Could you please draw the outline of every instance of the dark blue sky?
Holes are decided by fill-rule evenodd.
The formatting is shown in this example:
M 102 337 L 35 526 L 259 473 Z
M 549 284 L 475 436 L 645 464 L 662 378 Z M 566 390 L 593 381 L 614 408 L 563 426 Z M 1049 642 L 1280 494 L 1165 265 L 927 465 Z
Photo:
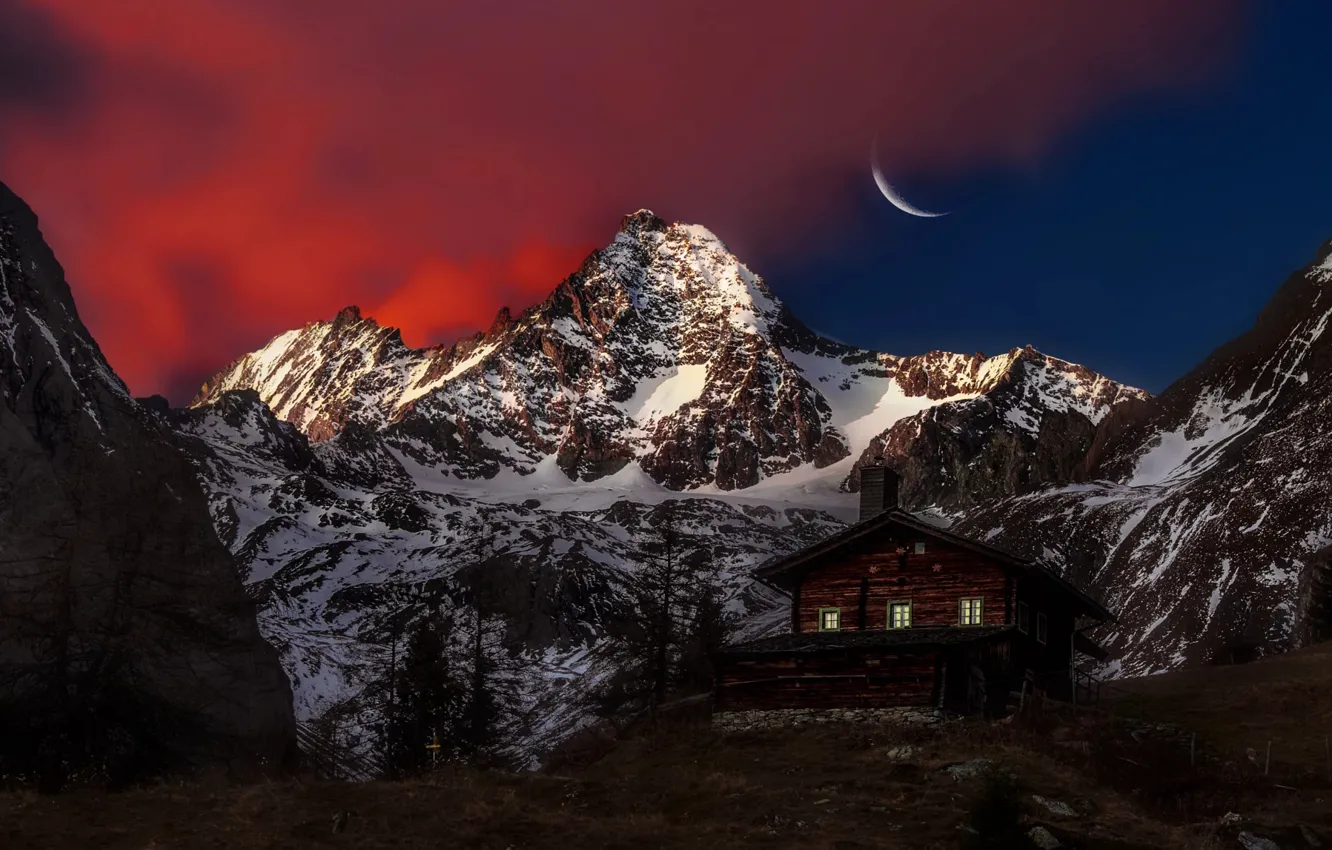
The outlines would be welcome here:
M 1244 49 L 1205 89 L 1138 99 L 1085 125 L 1031 169 L 975 172 L 943 184 L 890 176 L 908 199 L 925 209 L 953 211 L 941 219 L 917 219 L 898 212 L 877 193 L 867 169 L 857 177 L 858 223 L 800 259 L 759 257 L 753 262 L 802 320 L 836 339 L 904 355 L 937 349 L 993 354 L 1024 343 L 1157 393 L 1184 374 L 1220 344 L 1248 329 L 1261 307 L 1291 271 L 1308 264 L 1320 242 L 1332 237 L 1332 2 L 1265 2 L 1252 7 Z

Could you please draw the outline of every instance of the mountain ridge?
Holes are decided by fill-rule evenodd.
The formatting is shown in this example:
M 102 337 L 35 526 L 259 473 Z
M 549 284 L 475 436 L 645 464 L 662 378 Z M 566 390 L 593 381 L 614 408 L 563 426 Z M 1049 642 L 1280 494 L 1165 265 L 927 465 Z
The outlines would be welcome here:
M 592 254 L 546 298 L 514 317 L 503 308 L 489 329 L 446 347 L 407 348 L 398 334 L 349 306 L 334 318 L 283 333 L 218 373 L 191 402 L 198 407 L 228 389 L 254 388 L 281 418 L 294 422 L 314 440 L 329 439 L 349 420 L 379 428 L 416 462 L 465 477 L 491 477 L 503 466 L 529 472 L 542 457 L 554 454 L 570 479 L 595 480 L 637 461 L 653 479 L 672 489 L 740 490 L 805 465 L 826 468 L 860 450 L 867 437 L 843 432 L 874 426 L 874 403 L 891 395 L 931 402 L 990 393 L 1023 361 L 1053 363 L 1068 385 L 1057 392 L 1088 397 L 1080 411 L 1097 419 L 1114 404 L 1147 394 L 1028 347 L 990 358 L 936 351 L 904 358 L 828 340 L 812 332 L 710 231 L 697 225 L 669 224 L 645 210 L 626 216 L 611 245 Z M 845 396 L 843 406 L 872 404 L 855 417 L 837 417 L 835 396 Z

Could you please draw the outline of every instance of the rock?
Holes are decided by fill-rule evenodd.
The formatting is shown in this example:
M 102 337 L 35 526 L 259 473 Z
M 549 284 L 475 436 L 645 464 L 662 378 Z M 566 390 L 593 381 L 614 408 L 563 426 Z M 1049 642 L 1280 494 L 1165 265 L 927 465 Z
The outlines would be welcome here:
M 1043 797 L 1039 795 L 1033 795 L 1032 800 L 1054 814 L 1061 817 L 1073 818 L 1079 816 L 1079 812 L 1072 807 L 1060 801 Z
M 1072 806 L 1078 813 L 1084 817 L 1090 817 L 1094 816 L 1098 813 L 1099 809 L 1098 805 L 1093 800 L 1086 798 L 1078 798 L 1073 801 Z
M 885 754 L 886 759 L 895 762 L 907 762 L 914 758 L 918 751 L 917 747 L 909 745 L 899 745 L 888 749 Z
M 901 724 L 915 726 L 937 724 L 941 719 L 932 711 L 907 707 L 879 709 L 790 709 L 756 710 L 714 713 L 711 721 L 714 728 L 723 731 L 734 731 L 796 727 L 812 723 L 868 723 Z M 899 747 L 894 750 L 915 750 L 910 747 Z
M 991 767 L 992 762 L 985 758 L 977 758 L 966 762 L 948 765 L 942 769 L 957 781 L 974 778 L 982 774 Z
M 1233 812 L 1228 812 L 1220 818 L 1219 823 L 1220 827 L 1229 827 L 1236 826 L 1242 823 L 1244 819 L 1240 814 Z
M 1282 850 L 1273 840 L 1257 836 L 1247 831 L 1239 832 L 1238 839 L 1239 844 L 1246 850 Z
M 0 350 L 0 716 L 0 756 L 8 773 L 47 765 L 44 786 L 54 791 L 66 779 L 60 761 L 76 762 L 99 749 L 113 775 L 126 780 L 160 770 L 246 773 L 288 765 L 296 752 L 291 690 L 274 650 L 260 637 L 253 604 L 244 591 L 235 562 L 219 540 L 205 499 L 186 456 L 188 438 L 174 434 L 157 409 L 136 402 L 107 364 L 81 320 L 60 266 L 43 241 L 32 211 L 0 184 Z
M 1033 844 L 1040 850 L 1056 850 L 1064 845 L 1046 828 L 1042 826 L 1035 826 L 1030 830 L 1028 834 Z

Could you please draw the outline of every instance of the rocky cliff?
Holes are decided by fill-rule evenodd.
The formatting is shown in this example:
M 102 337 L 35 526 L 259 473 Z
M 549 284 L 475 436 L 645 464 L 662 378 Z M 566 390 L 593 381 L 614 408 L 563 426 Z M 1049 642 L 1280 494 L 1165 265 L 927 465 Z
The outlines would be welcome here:
M 123 778 L 152 770 L 220 767 L 235 772 L 279 766 L 293 754 L 294 730 L 290 687 L 272 648 L 262 638 L 233 560 L 211 526 L 207 503 L 175 433 L 128 396 L 80 320 L 61 268 L 42 239 L 34 213 L 0 184 L 0 759 L 7 773 L 42 771 L 48 785 L 91 754 L 111 775 Z

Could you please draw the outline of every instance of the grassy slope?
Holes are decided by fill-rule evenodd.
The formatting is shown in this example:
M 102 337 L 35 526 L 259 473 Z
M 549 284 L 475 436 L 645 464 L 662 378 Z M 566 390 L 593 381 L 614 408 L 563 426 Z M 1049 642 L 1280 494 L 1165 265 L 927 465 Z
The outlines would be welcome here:
M 1332 646 L 1241 667 L 1216 668 L 1122 683 L 1108 713 L 1046 711 L 1009 724 L 956 723 L 934 732 L 885 727 L 829 727 L 723 736 L 704 730 L 680 730 L 622 742 L 599 759 L 546 774 L 450 773 L 422 782 L 360 785 L 306 781 L 244 787 L 166 786 L 114 795 L 83 791 L 44 800 L 29 794 L 0 794 L 0 847 L 9 848 L 365 848 L 690 848 L 749 847 L 841 850 L 957 847 L 969 806 L 981 789 L 981 780 L 956 781 L 940 768 L 981 756 L 1008 764 L 1020 779 L 1027 822 L 1046 824 L 1073 847 L 1205 849 L 1238 847 L 1235 832 L 1217 829 L 1219 815 L 1236 810 L 1287 848 L 1300 846 L 1296 823 L 1311 825 L 1332 847 L 1332 787 L 1308 755 L 1291 748 L 1274 749 L 1272 774 L 1232 754 L 1258 740 L 1308 738 L 1332 707 Z M 1193 726 L 1204 737 L 1195 767 L 1176 732 L 1146 733 L 1121 719 L 1126 716 Z M 1084 813 L 1077 818 L 1058 818 L 1031 800 L 1033 792 L 1075 805 Z M 331 817 L 344 810 L 354 811 L 345 833 L 332 833 Z M 889 750 L 905 743 L 918 748 L 906 761 L 894 761 Z
M 784 733 L 717 736 L 700 730 L 629 741 L 595 764 L 558 775 L 457 774 L 406 784 L 281 783 L 240 788 L 164 787 L 115 795 L 81 792 L 46 800 L 25 794 L 0 797 L 0 845 L 9 848 L 305 848 L 324 847 L 633 848 L 761 847 L 842 850 L 883 847 L 923 848 L 956 847 L 970 802 L 982 788 L 979 779 L 958 781 L 939 769 L 949 763 L 987 755 L 1012 767 L 1022 783 L 1028 819 L 1085 837 L 1087 848 L 1211 848 L 1210 830 L 1146 815 L 1130 793 L 1113 791 L 1077 767 L 1059 762 L 1024 743 L 1022 731 L 986 725 L 958 725 L 944 733 L 913 736 L 918 752 L 906 763 L 893 762 L 887 751 L 904 740 L 901 730 L 869 727 L 817 728 Z M 1073 819 L 1056 818 L 1029 800 L 1034 792 L 1093 809 L 1094 814 Z M 330 817 L 343 810 L 355 811 L 345 834 L 333 834 Z
M 1200 668 L 1118 682 L 1104 692 L 1109 706 L 1119 715 L 1175 724 L 1197 733 L 1201 742 L 1235 758 L 1247 759 L 1250 748 L 1265 763 L 1268 743 L 1272 742 L 1272 762 L 1297 766 L 1327 776 L 1329 769 L 1327 744 L 1332 738 L 1332 642 L 1242 665 Z

